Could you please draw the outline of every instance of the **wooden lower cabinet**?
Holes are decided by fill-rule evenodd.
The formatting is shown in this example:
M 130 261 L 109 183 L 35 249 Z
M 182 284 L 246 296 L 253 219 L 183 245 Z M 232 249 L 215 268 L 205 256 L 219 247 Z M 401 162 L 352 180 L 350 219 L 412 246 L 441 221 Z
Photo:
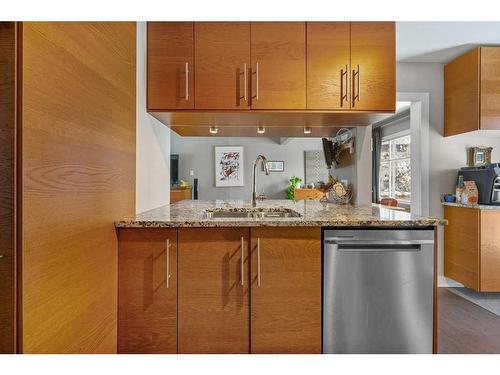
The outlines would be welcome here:
M 444 206 L 444 216 L 448 223 L 444 230 L 444 272 L 445 276 L 461 283 L 467 287 L 480 292 L 500 292 L 500 245 L 500 230 L 498 224 L 500 217 L 500 211 L 494 210 L 446 206 Z
M 269 227 L 268 228 L 251 228 L 251 353 L 321 353 L 321 228 Z
M 118 332 L 118 353 L 177 353 L 177 229 L 119 229 L 119 287 Z
M 178 333 L 179 353 L 249 353 L 249 334 L 250 330 L 249 313 L 250 296 L 249 289 L 249 228 L 239 227 L 235 228 L 180 228 L 178 233 L 179 237 L 179 247 L 178 270 L 179 274 L 178 307 L 179 328 Z
M 118 353 L 219 353 L 321 353 L 321 228 L 258 228 L 236 227 L 232 228 L 185 228 L 119 229 L 119 310 Z

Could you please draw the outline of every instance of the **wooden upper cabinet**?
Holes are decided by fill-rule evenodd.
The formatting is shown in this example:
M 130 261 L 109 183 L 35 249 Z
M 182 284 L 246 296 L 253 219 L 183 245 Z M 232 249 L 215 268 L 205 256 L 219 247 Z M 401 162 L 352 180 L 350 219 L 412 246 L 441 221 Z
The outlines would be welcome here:
M 444 135 L 448 136 L 467 132 L 479 129 L 480 125 L 480 49 L 477 48 L 459 57 L 445 66 L 444 71 Z
M 351 106 L 352 110 L 383 111 L 395 111 L 396 93 L 395 22 L 350 22 L 351 46 L 351 65 L 350 74 L 351 88 L 350 92 L 351 100 Z
M 177 229 L 119 229 L 119 252 L 118 259 L 119 271 L 118 302 L 118 353 L 177 353 Z
M 305 22 L 251 22 L 251 50 L 252 70 L 251 91 L 252 95 L 251 102 L 252 109 L 272 109 L 276 110 L 283 109 L 297 110 L 306 108 L 306 33 Z
M 178 307 L 179 331 L 178 330 L 179 353 L 192 353 L 196 354 L 209 353 L 249 353 L 249 297 L 249 228 L 179 228 L 179 257 L 178 270 L 179 274 Z
M 193 22 L 148 22 L 147 33 L 147 90 L 148 94 L 147 101 L 148 110 L 187 109 L 194 109 L 193 47 Z
M 195 85 L 196 109 L 229 109 L 234 110 L 249 109 L 249 97 L 250 41 L 250 22 L 195 22 Z
M 449 136 L 482 129 L 500 129 L 500 47 L 481 47 L 472 50 L 457 58 L 445 66 L 444 71 L 444 135 Z
M 307 22 L 307 109 L 324 110 L 350 110 L 349 84 L 350 72 L 350 22 Z
M 149 22 L 148 27 L 148 110 L 153 111 L 184 109 L 209 110 L 266 110 L 270 111 L 293 110 L 347 111 L 351 110 L 389 112 L 395 110 L 395 22 L 163 22 Z
M 481 59 L 480 64 L 481 73 L 480 90 L 481 95 L 480 100 L 481 105 L 480 112 L 480 129 L 500 129 L 500 47 L 481 47 L 480 50 Z
M 251 353 L 321 353 L 321 228 L 289 228 L 251 228 L 251 341 Z

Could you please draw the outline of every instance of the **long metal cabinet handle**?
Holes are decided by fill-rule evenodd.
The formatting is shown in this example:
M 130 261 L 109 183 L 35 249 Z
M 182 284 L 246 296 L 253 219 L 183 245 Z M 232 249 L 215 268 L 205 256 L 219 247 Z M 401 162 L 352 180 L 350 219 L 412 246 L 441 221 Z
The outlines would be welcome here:
M 189 64 L 187 61 L 185 64 L 185 100 L 188 101 L 189 99 Z
M 354 106 L 356 99 L 359 103 L 360 99 L 360 67 L 358 63 L 356 70 L 352 69 L 352 106 Z
M 357 99 L 359 103 L 361 97 L 360 94 L 361 93 L 360 86 L 360 67 L 358 63 L 357 68 Z
M 166 285 L 168 289 L 169 287 L 169 280 L 171 276 L 170 271 L 170 241 L 168 238 L 166 241 Z
M 256 66 L 256 95 L 255 99 L 258 100 L 259 100 L 259 64 L 257 61 Z
M 261 267 L 260 248 L 260 238 L 261 237 L 257 238 L 257 284 L 259 288 L 261 285 Z
M 345 68 L 345 70 L 341 68 L 341 106 L 342 108 L 344 104 L 344 100 L 346 103 L 348 100 L 348 87 L 349 83 L 348 78 L 348 66 L 346 63 Z M 345 84 L 344 81 L 344 75 L 345 77 Z M 344 92 L 345 89 L 345 94 Z
M 244 67 L 244 100 L 247 101 L 248 99 L 247 94 L 248 96 L 248 89 L 247 72 L 247 65 L 245 62 Z
M 244 238 L 242 235 L 241 240 L 241 284 L 243 287 L 244 283 Z

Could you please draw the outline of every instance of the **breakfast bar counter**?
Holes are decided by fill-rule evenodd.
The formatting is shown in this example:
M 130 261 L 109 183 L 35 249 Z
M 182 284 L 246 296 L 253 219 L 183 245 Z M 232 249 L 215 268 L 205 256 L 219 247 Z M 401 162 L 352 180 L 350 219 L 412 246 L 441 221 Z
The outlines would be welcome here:
M 363 227 L 368 226 L 412 227 L 446 225 L 446 220 L 437 218 L 417 216 L 394 209 L 367 205 L 363 206 L 345 205 L 315 201 L 269 200 L 257 202 L 257 207 L 253 208 L 248 201 L 226 200 L 205 201 L 191 200 L 186 200 L 164 206 L 139 214 L 134 217 L 127 218 L 114 222 L 117 228 L 211 227 L 278 227 L 282 226 L 307 227 L 351 226 Z M 279 217 L 272 212 L 290 212 L 289 217 Z M 217 217 L 218 212 L 230 213 L 225 217 Z M 237 213 L 256 213 L 244 217 Z

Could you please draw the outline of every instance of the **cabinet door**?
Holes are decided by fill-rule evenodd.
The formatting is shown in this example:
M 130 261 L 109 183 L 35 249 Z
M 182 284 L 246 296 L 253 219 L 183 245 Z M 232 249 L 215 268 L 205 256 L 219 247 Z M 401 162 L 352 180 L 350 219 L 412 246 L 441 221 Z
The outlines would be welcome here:
M 481 94 L 480 103 L 481 107 L 480 118 L 481 118 L 480 125 L 481 129 L 500 129 L 500 93 L 499 89 L 500 85 L 500 47 L 480 47 L 481 63 L 481 71 L 480 75 L 481 83 Z
M 480 210 L 480 262 L 479 266 L 480 284 L 480 292 L 500 292 L 500 244 L 498 240 L 500 237 L 500 228 L 498 224 L 500 217 L 500 212 L 496 210 L 484 210 Z
M 321 353 L 321 239 L 320 228 L 251 228 L 251 282 L 251 353 Z
M 232 110 L 249 109 L 249 100 L 248 96 L 250 60 L 250 22 L 195 22 L 195 83 L 196 109 L 228 109 Z
M 118 291 L 119 297 L 118 318 L 118 353 L 177 353 L 177 236 L 176 229 L 156 229 L 119 229 L 119 282 Z
M 251 109 L 306 109 L 306 53 L 305 22 L 251 22 L 252 94 Z
M 396 66 L 395 49 L 395 22 L 351 22 L 351 108 L 355 110 L 394 111 L 396 98 L 395 79 Z
M 349 83 L 350 71 L 350 26 L 349 22 L 307 22 L 307 109 L 340 110 L 350 109 Z
M 445 65 L 444 70 L 444 135 L 449 136 L 476 130 L 480 129 L 480 100 L 479 95 L 480 89 L 480 49 L 476 48 Z
M 480 278 L 479 269 L 480 259 L 479 252 L 481 223 L 480 222 L 481 211 L 478 209 L 444 206 L 444 218 L 450 223 L 444 227 L 444 276 L 459 282 L 469 288 L 480 291 Z
M 249 264 L 248 260 L 249 228 L 180 228 L 179 233 L 179 296 L 178 300 L 179 336 L 179 353 L 249 353 Z
M 181 109 L 194 109 L 193 81 L 193 22 L 148 22 L 147 33 L 147 74 L 148 110 Z

